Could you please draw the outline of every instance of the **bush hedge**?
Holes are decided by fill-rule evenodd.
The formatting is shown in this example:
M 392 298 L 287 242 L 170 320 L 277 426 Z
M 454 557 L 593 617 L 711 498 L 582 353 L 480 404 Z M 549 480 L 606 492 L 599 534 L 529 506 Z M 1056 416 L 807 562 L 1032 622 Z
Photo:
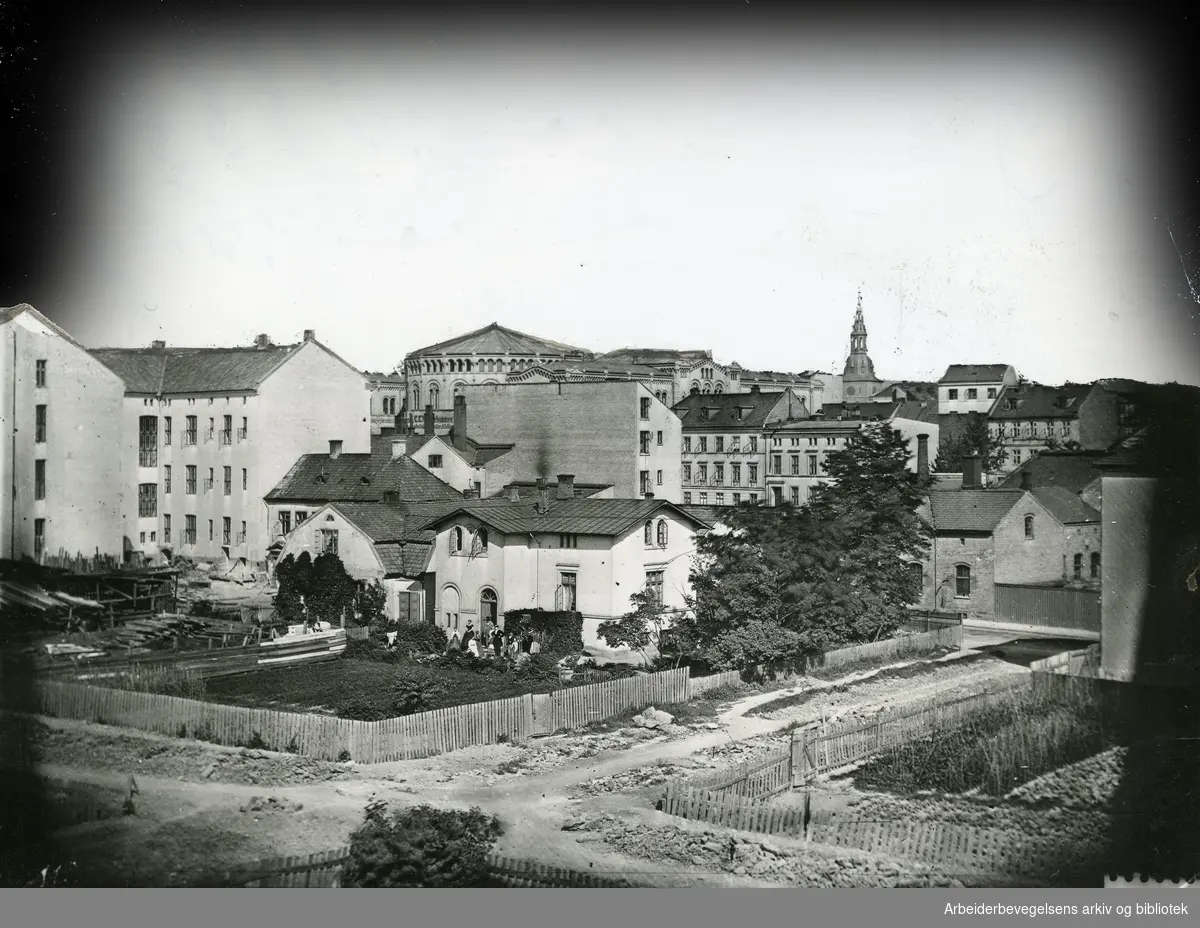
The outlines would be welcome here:
M 559 656 L 579 653 L 584 649 L 583 638 L 583 617 L 580 612 L 539 610 L 535 609 L 508 610 L 504 615 L 506 632 L 522 634 L 527 631 L 532 632 L 539 642 L 544 652 Z

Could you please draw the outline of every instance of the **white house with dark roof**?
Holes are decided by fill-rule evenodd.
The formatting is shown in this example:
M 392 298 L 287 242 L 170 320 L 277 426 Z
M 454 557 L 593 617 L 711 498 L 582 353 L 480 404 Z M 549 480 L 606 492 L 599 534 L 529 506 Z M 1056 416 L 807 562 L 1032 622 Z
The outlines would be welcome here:
M 313 330 L 306 330 L 300 344 L 275 345 L 263 334 L 250 347 L 182 348 L 155 341 L 149 348 L 95 348 L 89 353 L 125 382 L 123 431 L 126 459 L 121 467 L 128 485 L 123 515 L 133 549 L 152 559 L 166 551 L 199 559 L 243 559 L 263 566 L 273 536 L 263 498 L 304 454 L 320 452 L 362 454 L 371 452 L 370 385 L 363 374 L 316 340 Z
M 452 425 L 448 432 L 439 435 L 436 430 L 435 412 L 430 405 L 426 409 L 423 418 L 423 430 L 419 433 L 409 433 L 403 437 L 404 452 L 412 460 L 440 480 L 460 491 L 470 491 L 477 498 L 491 495 L 513 471 L 502 462 L 495 463 L 489 480 L 489 466 L 512 450 L 514 446 L 511 442 L 485 444 L 470 437 L 467 430 L 466 401 L 465 396 L 455 396 Z M 502 470 L 500 477 L 494 475 Z
M 685 609 L 696 534 L 710 527 L 698 517 L 663 499 L 605 499 L 569 497 L 561 481 L 555 494 L 543 480 L 536 496 L 465 501 L 460 506 L 429 521 L 426 526 L 437 534 L 430 568 L 437 581 L 436 621 L 449 635 L 463 630 L 470 621 L 479 631 L 484 623 L 502 619 L 505 612 L 518 609 L 577 610 L 584 615 L 584 645 L 601 656 L 609 650 L 596 633 L 601 621 L 621 616 L 631 609 L 631 596 L 644 588 L 653 591 L 669 612 Z
M 123 501 L 135 492 L 122 448 L 121 425 L 125 390 L 121 380 L 60 327 L 27 303 L 0 310 L 0 557 L 17 560 L 102 555 L 120 558 L 124 549 Z
M 1006 387 L 1015 386 L 1020 378 L 1013 366 L 1004 364 L 951 364 L 938 383 L 938 414 L 958 414 L 974 412 L 986 415 L 993 407 L 1001 391 Z

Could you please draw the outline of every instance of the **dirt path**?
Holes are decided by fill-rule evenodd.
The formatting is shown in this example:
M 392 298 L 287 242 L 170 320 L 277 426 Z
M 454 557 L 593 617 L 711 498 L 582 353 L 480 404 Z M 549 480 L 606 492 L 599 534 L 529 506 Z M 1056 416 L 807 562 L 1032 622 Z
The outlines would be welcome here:
M 130 772 L 137 778 L 136 815 L 76 827 L 63 834 L 82 856 L 102 856 L 108 877 L 144 885 L 182 882 L 197 871 L 243 865 L 266 858 L 305 855 L 344 846 L 372 798 L 464 808 L 476 805 L 503 818 L 508 830 L 495 849 L 499 853 L 582 870 L 629 873 L 655 885 L 777 885 L 748 873 L 725 872 L 665 859 L 650 861 L 563 827 L 597 805 L 594 797 L 579 796 L 580 785 L 625 776 L 654 766 L 683 762 L 717 764 L 743 745 L 779 750 L 785 743 L 782 732 L 802 719 L 851 714 L 928 697 L 933 691 L 975 686 L 984 679 L 1025 670 L 996 660 L 957 666 L 945 659 L 928 678 L 900 679 L 858 675 L 829 683 L 806 680 L 789 689 L 749 696 L 722 708 L 715 719 L 696 729 L 675 728 L 659 735 L 636 729 L 604 734 L 575 734 L 535 740 L 526 745 L 488 745 L 427 759 L 366 766 L 320 762 L 285 754 L 224 748 L 76 722 L 42 720 L 47 732 L 42 770 L 55 778 L 125 789 Z M 602 806 L 632 821 L 654 821 L 652 790 L 640 786 L 611 792 Z M 762 717 L 745 714 L 764 704 L 814 687 L 831 691 L 796 708 Z

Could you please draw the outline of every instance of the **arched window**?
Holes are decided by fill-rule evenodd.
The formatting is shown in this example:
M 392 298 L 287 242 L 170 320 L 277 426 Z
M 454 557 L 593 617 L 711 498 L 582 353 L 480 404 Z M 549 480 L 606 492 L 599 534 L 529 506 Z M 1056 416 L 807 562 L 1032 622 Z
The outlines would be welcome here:
M 453 631 L 457 631 L 459 622 L 459 593 L 457 588 L 447 584 L 442 591 L 442 613 L 446 628 Z
M 668 540 L 668 526 L 666 520 L 659 520 L 657 527 L 657 544 L 661 547 L 666 547 Z
M 706 383 L 703 388 L 703 394 L 707 395 L 711 394 L 712 390 L 711 384 Z
M 411 389 L 412 399 L 411 408 L 418 411 L 421 407 L 420 398 L 420 383 L 414 383 Z
M 956 597 L 969 597 L 971 594 L 971 570 L 969 566 L 964 564 L 956 565 L 955 590 Z
M 1092 552 L 1090 559 L 1091 579 L 1096 580 L 1100 580 L 1101 554 L 1098 552 Z
M 909 577 L 913 588 L 914 594 L 919 598 L 924 586 L 924 580 L 923 567 L 920 562 L 911 562 L 908 566 Z
M 439 386 L 435 383 L 431 383 L 428 390 L 429 396 L 429 404 L 436 410 L 440 408 L 439 403 Z
M 486 554 L 488 549 L 488 532 L 486 528 L 481 527 L 476 534 L 476 540 L 479 552 L 479 553 Z
M 1031 515 L 1026 515 L 1024 519 L 1024 531 L 1026 539 L 1034 539 L 1034 517 Z
M 649 547 L 653 542 L 653 527 L 651 521 L 647 521 L 644 526 L 644 544 Z
M 715 385 L 715 393 L 719 394 L 723 394 L 723 386 L 720 382 Z
M 450 533 L 450 550 L 452 554 L 462 553 L 463 548 L 463 530 L 460 526 L 455 526 Z
M 487 627 L 489 623 L 493 627 L 497 625 L 499 620 L 497 594 L 491 588 L 486 588 L 481 591 L 480 600 L 480 617 L 483 624 L 483 629 Z
M 689 392 L 692 394 L 696 394 L 700 393 L 700 386 L 698 382 L 694 381 L 690 384 Z

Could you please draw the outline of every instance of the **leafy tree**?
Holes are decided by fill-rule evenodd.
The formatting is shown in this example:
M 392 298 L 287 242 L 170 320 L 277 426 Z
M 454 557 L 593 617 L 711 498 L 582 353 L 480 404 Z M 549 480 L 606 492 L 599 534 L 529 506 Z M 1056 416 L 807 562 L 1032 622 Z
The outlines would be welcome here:
M 961 473 L 964 468 L 963 457 L 968 454 L 980 454 L 984 471 L 990 473 L 999 471 L 1007 458 L 1007 454 L 1002 445 L 993 439 L 988 430 L 986 417 L 975 413 L 967 413 L 965 425 L 960 429 L 951 429 L 943 426 L 944 432 L 939 442 L 938 452 L 934 470 L 940 473 Z
M 382 802 L 374 801 L 367 806 L 365 821 L 351 836 L 349 859 L 343 869 L 342 886 L 381 888 L 403 887 L 464 888 L 493 885 L 487 866 L 487 856 L 504 829 L 499 819 L 473 808 L 468 811 L 438 809 L 427 805 L 391 810 Z
M 386 605 L 387 601 L 387 591 L 378 580 L 361 584 L 358 590 L 356 608 L 359 623 L 370 628 L 371 636 L 386 643 L 387 625 Z
M 311 580 L 305 600 L 311 620 L 339 624 L 343 615 L 352 620 L 358 593 L 358 584 L 346 571 L 339 557 L 331 553 L 322 553 L 313 561 Z
M 928 545 L 928 531 L 916 513 L 928 484 L 908 469 L 908 443 L 899 433 L 883 424 L 864 427 L 846 449 L 829 454 L 825 468 L 832 481 L 815 489 L 806 507 L 740 507 L 729 512 L 727 532 L 710 532 L 699 538 L 692 576 L 694 617 L 688 632 L 703 659 L 712 666 L 745 669 L 757 664 L 800 661 L 805 655 L 856 642 L 874 640 L 895 631 L 907 616 L 906 607 L 914 601 L 914 590 L 905 561 L 922 558 Z
M 290 553 L 276 565 L 275 574 L 278 585 L 278 590 L 275 600 L 275 609 L 277 614 L 290 624 L 298 624 L 304 620 L 305 616 L 304 600 L 311 588 L 312 578 L 312 560 L 308 552 L 302 552 L 298 559 Z
M 596 632 L 610 648 L 626 647 L 639 652 L 648 665 L 652 662 L 649 653 L 650 646 L 656 646 L 661 653 L 663 633 L 670 619 L 656 596 L 646 587 L 631 596 L 632 610 L 619 618 L 603 621 Z

